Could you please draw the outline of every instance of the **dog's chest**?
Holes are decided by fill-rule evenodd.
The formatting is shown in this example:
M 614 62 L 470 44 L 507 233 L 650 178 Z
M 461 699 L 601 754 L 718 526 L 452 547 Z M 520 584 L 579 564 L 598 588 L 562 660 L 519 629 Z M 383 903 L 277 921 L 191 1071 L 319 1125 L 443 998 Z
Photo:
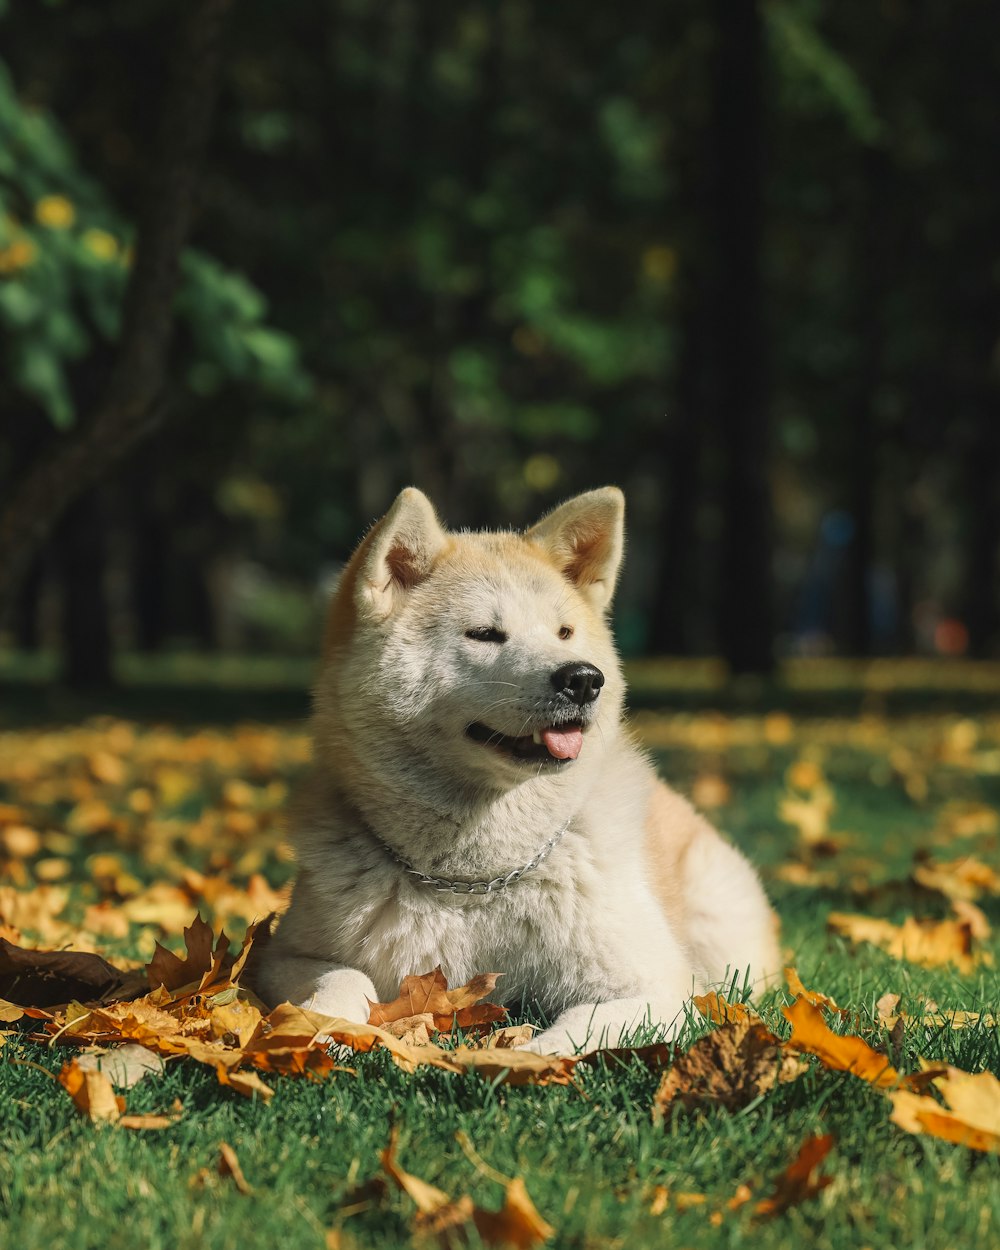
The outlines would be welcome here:
M 346 963 L 368 973 L 384 1002 L 394 998 L 404 975 L 426 972 L 440 965 L 451 986 L 461 985 L 479 973 L 502 973 L 494 999 L 509 1003 L 519 1002 L 524 995 L 535 998 L 545 1009 L 558 1010 L 585 985 L 595 994 L 628 979 L 632 961 L 619 934 L 611 935 L 625 917 L 616 890 L 602 891 L 593 871 L 520 881 L 493 895 L 478 897 L 458 896 L 407 883 L 389 899 L 371 905 L 351 949 L 341 953 Z

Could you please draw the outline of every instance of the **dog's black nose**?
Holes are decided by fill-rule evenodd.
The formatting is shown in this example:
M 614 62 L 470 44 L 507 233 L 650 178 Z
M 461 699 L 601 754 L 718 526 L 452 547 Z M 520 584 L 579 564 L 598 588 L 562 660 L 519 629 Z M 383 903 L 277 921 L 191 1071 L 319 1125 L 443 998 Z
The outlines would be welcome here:
M 557 692 L 564 695 L 581 707 L 596 700 L 605 681 L 604 673 L 591 664 L 577 662 L 564 665 L 552 674 L 551 681 Z

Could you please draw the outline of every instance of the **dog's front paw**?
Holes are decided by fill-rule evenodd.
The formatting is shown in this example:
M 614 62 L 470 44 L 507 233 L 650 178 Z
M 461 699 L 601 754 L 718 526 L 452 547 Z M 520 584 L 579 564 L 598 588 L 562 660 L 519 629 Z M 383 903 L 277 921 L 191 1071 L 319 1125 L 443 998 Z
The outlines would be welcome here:
M 364 973 L 353 969 L 340 968 L 326 972 L 317 978 L 310 994 L 303 998 L 300 1005 L 320 1015 L 347 1020 L 353 1023 L 366 1024 L 369 1018 L 369 1000 L 374 1002 L 379 999 L 373 983 Z
M 556 1028 L 551 1028 L 540 1033 L 527 1042 L 520 1045 L 516 1048 L 540 1055 L 548 1055 L 571 1056 L 577 1053 L 580 1048 L 564 1029 Z

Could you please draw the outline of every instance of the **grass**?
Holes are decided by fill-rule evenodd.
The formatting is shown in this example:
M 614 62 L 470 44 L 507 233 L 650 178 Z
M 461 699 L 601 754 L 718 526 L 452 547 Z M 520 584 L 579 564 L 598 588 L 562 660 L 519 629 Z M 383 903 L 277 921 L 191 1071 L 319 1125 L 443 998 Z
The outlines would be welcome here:
M 413 1204 L 401 1193 L 371 1194 L 392 1124 L 399 1126 L 399 1163 L 428 1182 L 496 1210 L 504 1189 L 485 1169 L 523 1178 L 540 1213 L 556 1228 L 556 1247 L 783 1246 L 945 1248 L 992 1244 L 1000 1227 L 1000 1158 L 902 1132 L 889 1122 L 886 1097 L 852 1077 L 817 1067 L 741 1112 L 675 1113 L 665 1125 L 654 1125 L 648 1112 L 658 1077 L 640 1067 L 588 1070 L 574 1087 L 510 1088 L 427 1070 L 408 1077 L 379 1053 L 354 1059 L 357 1075 L 336 1074 L 323 1085 L 270 1077 L 277 1093 L 266 1107 L 221 1088 L 210 1070 L 182 1062 L 127 1092 L 129 1112 L 162 1111 L 179 1098 L 185 1116 L 167 1131 L 146 1134 L 93 1126 L 77 1116 L 54 1074 L 67 1052 L 30 1042 L 17 1033 L 0 1050 L 0 1239 L 19 1250 L 113 1248 L 395 1247 L 410 1244 Z M 930 996 L 942 1007 L 1000 1012 L 997 972 L 983 968 L 968 976 L 898 962 L 871 947 L 852 947 L 824 932 L 829 909 L 875 911 L 897 919 L 921 902 L 910 894 L 864 895 L 861 886 L 904 877 L 917 849 L 946 859 L 965 851 L 996 862 L 997 834 L 988 814 L 1000 808 L 1000 716 L 965 719 L 940 709 L 937 693 L 928 708 L 894 719 L 644 711 L 636 721 L 667 777 L 683 790 L 718 804 L 711 814 L 761 866 L 783 921 L 784 940 L 806 984 L 830 994 L 853 1013 L 850 1025 L 875 1044 L 891 1045 L 873 1006 L 884 990 L 900 993 L 907 1008 Z M 141 882 L 177 874 L 177 860 L 244 877 L 261 859 L 275 881 L 288 874 L 273 816 L 284 800 L 279 786 L 302 766 L 296 727 L 274 738 L 295 748 L 265 752 L 260 735 L 230 736 L 245 746 L 232 757 L 222 750 L 230 735 L 204 736 L 204 751 L 190 747 L 195 731 L 167 739 L 142 732 L 124 755 L 133 774 L 108 801 L 116 812 L 134 785 L 149 787 L 158 805 L 147 819 L 92 832 L 72 844 L 57 837 L 74 820 L 88 751 L 110 728 L 100 723 L 84 733 L 9 729 L 0 736 L 0 802 L 24 803 L 48 841 L 26 867 L 31 882 L 45 860 L 58 859 L 77 904 L 94 896 L 93 855 L 114 852 Z M 777 816 L 790 765 L 801 758 L 819 763 L 837 801 L 829 828 L 836 853 L 815 862 L 824 884 L 808 889 L 784 882 L 780 869 L 796 846 L 796 833 Z M 823 1193 L 767 1223 L 725 1206 L 742 1182 L 765 1197 L 805 1137 L 832 1132 L 837 1142 L 822 1168 L 833 1180 Z M 914 1071 L 920 1057 L 1000 1074 L 997 1028 L 911 1027 L 905 1031 L 896 1066 Z M 235 774 L 254 782 L 253 834 L 240 822 L 226 826 L 225 782 Z M 232 1144 L 254 1192 L 247 1197 L 215 1172 L 220 1140 Z M 156 767 L 191 772 L 192 789 L 158 788 Z M 777 992 L 762 1013 L 775 1031 L 786 1031 Z M 649 1210 L 658 1186 L 674 1195 L 661 1215 Z M 979 900 L 995 924 L 998 899 Z M 685 1042 L 706 1026 L 691 1020 Z M 124 944 L 143 950 L 137 929 Z

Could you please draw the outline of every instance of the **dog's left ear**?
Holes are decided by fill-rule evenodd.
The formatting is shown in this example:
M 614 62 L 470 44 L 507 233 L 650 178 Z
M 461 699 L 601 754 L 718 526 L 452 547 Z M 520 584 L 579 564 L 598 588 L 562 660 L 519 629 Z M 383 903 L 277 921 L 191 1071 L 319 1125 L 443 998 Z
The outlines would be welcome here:
M 566 578 L 600 610 L 607 609 L 612 599 L 624 551 L 624 494 L 616 487 L 606 487 L 578 495 L 553 510 L 524 534 L 526 538 L 544 549 Z

